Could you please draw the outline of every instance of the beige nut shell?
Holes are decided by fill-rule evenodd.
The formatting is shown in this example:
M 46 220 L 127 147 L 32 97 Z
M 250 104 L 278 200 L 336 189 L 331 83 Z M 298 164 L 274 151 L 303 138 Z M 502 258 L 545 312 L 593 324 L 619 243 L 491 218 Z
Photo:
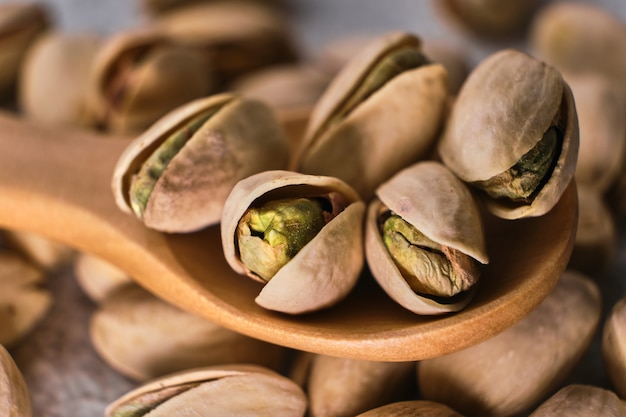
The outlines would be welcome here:
M 249 177 L 239 182 L 233 189 L 225 204 L 221 225 L 222 244 L 226 260 L 232 269 L 241 275 L 248 274 L 253 277 L 240 260 L 235 236 L 238 223 L 248 208 L 258 199 L 296 197 L 309 197 L 337 193 L 346 203 L 346 208 L 325 225 L 322 230 L 265 284 L 255 301 L 264 308 L 292 314 L 298 314 L 329 307 L 343 299 L 351 290 L 357 282 L 364 262 L 362 236 L 362 228 L 365 206 L 355 191 L 341 180 L 331 177 L 307 175 L 288 171 L 273 170 L 260 173 Z
M 578 124 L 574 102 L 571 91 L 557 70 L 522 52 L 511 50 L 505 50 L 495 53 L 483 61 L 469 76 L 458 95 L 438 148 L 442 160 L 458 177 L 467 182 L 484 181 L 509 169 L 541 140 L 559 110 L 563 129 L 563 141 L 558 160 L 550 178 L 543 186 L 530 204 L 518 204 L 486 198 L 486 205 L 492 213 L 500 217 L 511 219 L 545 214 L 555 205 L 574 175 L 578 151 Z
M 1 344 L 0 347 L 0 415 L 7 417 L 32 417 L 32 410 L 28 389 L 21 373 L 10 354 Z
M 411 289 L 394 262 L 384 244 L 380 233 L 378 219 L 381 212 L 387 209 L 392 210 L 435 242 L 457 249 L 484 264 L 489 262 L 486 250 L 483 223 L 477 203 L 468 188 L 443 165 L 434 161 L 423 161 L 401 171 L 377 189 L 378 198 L 370 203 L 367 214 L 365 246 L 367 262 L 374 277 L 389 296 L 405 308 L 417 314 L 439 314 L 461 310 L 468 304 L 474 293 L 470 291 L 453 303 L 440 303 L 432 299 L 418 295 Z
M 124 211 L 130 212 L 128 191 L 132 177 L 148 156 L 172 133 L 182 128 L 197 115 L 213 107 L 221 108 L 193 136 L 170 162 L 155 185 L 143 215 L 143 221 L 148 227 L 169 232 L 182 232 L 193 231 L 219 222 L 225 201 L 236 182 L 262 170 L 285 168 L 288 158 L 288 145 L 287 140 L 271 109 L 261 102 L 242 99 L 230 94 L 221 94 L 193 101 L 173 111 L 161 119 L 129 145 L 118 161 L 113 178 L 112 186 L 117 205 Z

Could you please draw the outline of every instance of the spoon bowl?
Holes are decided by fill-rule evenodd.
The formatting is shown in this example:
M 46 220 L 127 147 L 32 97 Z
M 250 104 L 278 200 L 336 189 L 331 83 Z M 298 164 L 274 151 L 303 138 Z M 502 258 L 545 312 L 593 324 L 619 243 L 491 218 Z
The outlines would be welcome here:
M 509 221 L 486 215 L 486 235 L 490 264 L 486 267 L 475 297 L 465 309 L 457 313 L 439 316 L 418 316 L 395 304 L 365 271 L 355 290 L 344 301 L 327 310 L 300 316 L 291 316 L 263 309 L 253 302 L 262 285 L 233 272 L 224 260 L 218 226 L 188 234 L 167 234 L 148 229 L 139 220 L 119 210 L 114 201 L 110 183 L 117 159 L 129 143 L 129 139 L 105 137 L 91 133 L 62 131 L 31 124 L 8 115 L 0 115 L 0 227 L 35 232 L 106 260 L 125 271 L 138 283 L 164 300 L 225 327 L 259 339 L 297 349 L 335 356 L 384 361 L 406 361 L 426 359 L 450 353 L 483 341 L 517 322 L 538 305 L 552 289 L 565 269 L 572 251 L 578 215 L 575 184 L 571 183 L 558 204 L 548 214 L 537 218 Z

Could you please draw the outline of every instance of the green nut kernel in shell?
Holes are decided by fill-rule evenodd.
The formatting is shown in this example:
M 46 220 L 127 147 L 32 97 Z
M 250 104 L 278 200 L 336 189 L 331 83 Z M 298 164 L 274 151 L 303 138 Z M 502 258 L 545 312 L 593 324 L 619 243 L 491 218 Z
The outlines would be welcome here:
M 405 308 L 417 314 L 439 314 L 458 311 L 465 307 L 473 297 L 481 272 L 479 263 L 488 264 L 485 243 L 483 221 L 477 204 L 467 186 L 442 164 L 434 161 L 423 161 L 406 168 L 378 187 L 377 198 L 370 203 L 366 221 L 366 239 L 365 250 L 368 264 L 374 277 L 389 296 Z
M 118 161 L 112 184 L 118 207 L 129 213 L 134 213 L 150 228 L 170 232 L 189 232 L 218 223 L 221 217 L 224 203 L 233 187 L 240 180 L 263 170 L 285 168 L 288 160 L 288 143 L 283 131 L 270 108 L 261 102 L 245 99 L 229 94 L 220 94 L 191 102 L 169 113 L 129 145 Z
M 495 53 L 479 64 L 469 76 L 458 95 L 438 147 L 442 161 L 460 178 L 476 188 L 490 212 L 505 219 L 513 219 L 543 215 L 556 204 L 573 177 L 576 165 L 579 144 L 577 116 L 571 90 L 556 69 L 524 53 L 513 50 L 504 50 Z
M 302 174 L 290 171 L 270 170 L 253 175 L 237 183 L 226 201 L 220 227 L 225 258 L 232 269 L 239 274 L 247 276 L 264 284 L 255 301 L 264 308 L 292 314 L 299 314 L 329 307 L 339 302 L 350 292 L 358 280 L 364 263 L 362 247 L 362 227 L 365 205 L 353 188 L 337 178 Z M 305 237 L 272 236 L 270 240 L 275 240 L 280 243 L 276 251 L 251 232 L 249 236 L 241 238 L 241 231 L 249 221 L 250 208 L 255 211 L 265 206 L 275 211 L 278 207 L 287 221 L 296 218 L 297 222 L 315 226 L 305 233 Z M 277 271 L 268 280 L 245 263 L 246 259 L 258 259 L 258 264 L 266 265 L 269 272 Z M 277 258 L 285 259 L 288 251 L 280 245 L 291 240 L 300 249 L 280 267 Z M 282 230 L 292 229 L 296 235 L 302 234 L 299 225 L 289 226 Z M 291 211 L 297 205 L 301 205 L 301 213 Z M 250 244 L 249 240 L 256 240 L 256 244 Z M 273 219 L 275 213 L 268 211 Z

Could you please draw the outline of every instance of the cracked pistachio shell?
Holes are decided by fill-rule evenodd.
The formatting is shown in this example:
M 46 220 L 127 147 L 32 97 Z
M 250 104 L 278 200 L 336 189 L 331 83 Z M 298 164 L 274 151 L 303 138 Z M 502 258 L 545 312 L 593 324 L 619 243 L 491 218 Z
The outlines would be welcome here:
M 25 55 L 35 39 L 49 27 L 50 23 L 47 9 L 43 5 L 32 2 L 8 2 L 0 5 L 0 41 L 2 45 L 0 49 L 0 95 L 8 94 L 15 86 Z
M 462 180 L 469 183 L 486 181 L 511 169 L 530 151 L 536 148 L 547 131 L 556 124 L 562 133 L 562 141 L 556 147 L 556 160 L 540 185 L 528 201 L 515 202 L 504 198 L 492 198 L 481 194 L 487 207 L 494 215 L 507 219 L 512 219 L 543 215 L 554 206 L 573 177 L 576 165 L 579 144 L 577 115 L 571 91 L 556 69 L 524 53 L 513 50 L 502 50 L 491 55 L 478 65 L 468 77 L 457 97 L 438 147 L 443 162 Z
M 151 381 L 124 395 L 108 406 L 105 411 L 105 417 L 174 417 L 195 416 L 199 417 L 220 416 L 237 416 L 252 415 L 260 417 L 304 417 L 308 401 L 301 389 L 290 380 L 266 368 L 250 365 L 227 365 L 192 369 Z
M 0 347 L 0 414 L 4 417 L 32 417 L 32 411 L 28 389 L 21 373 L 10 354 L 1 344 Z
M 397 402 L 385 405 L 358 415 L 357 417 L 438 417 L 464 417 L 446 405 L 430 401 L 422 400 L 413 400 L 411 401 L 405 401 Z
M 380 216 L 390 210 L 420 231 L 431 240 L 441 245 L 457 250 L 483 264 L 488 263 L 482 219 L 478 206 L 468 188 L 443 165 L 433 161 L 423 161 L 401 171 L 377 189 L 377 198 L 370 203 L 367 214 L 365 248 L 367 262 L 374 277 L 389 296 L 405 308 L 417 314 L 439 314 L 461 310 L 469 303 L 474 294 L 475 284 L 463 293 L 459 293 L 455 299 L 444 302 L 440 298 L 436 299 L 418 294 L 412 290 L 385 246 L 380 230 Z
M 555 417 L 559 416 L 578 417 L 622 417 L 626 416 L 626 404 L 612 391 L 599 387 L 589 385 L 571 384 L 562 388 L 539 406 L 529 417 Z
M 365 206 L 355 191 L 341 180 L 331 177 L 309 175 L 286 171 L 274 170 L 260 173 L 242 180 L 234 187 L 225 204 L 221 225 L 222 244 L 226 260 L 233 270 L 242 275 L 247 275 L 260 282 L 264 282 L 260 277 L 248 270 L 241 260 L 236 236 L 238 225 L 248 208 L 258 203 L 287 198 L 304 197 L 317 197 L 328 198 L 335 216 L 288 262 L 264 285 L 255 301 L 264 308 L 292 314 L 299 314 L 332 306 L 345 297 L 355 285 L 363 266 L 362 226 Z
M 601 293 L 594 281 L 582 274 L 572 271 L 566 271 L 546 299 L 526 317 L 508 329 L 481 343 L 453 353 L 419 362 L 418 367 L 418 385 L 422 398 L 443 403 L 468 416 L 496 416 L 501 417 L 525 415 L 536 404 L 560 386 L 579 362 L 591 344 L 601 318 Z
M 377 186 L 404 167 L 429 156 L 443 121 L 448 91 L 447 71 L 439 64 L 429 64 L 421 54 L 421 41 L 410 33 L 390 33 L 372 41 L 356 55 L 349 62 L 333 80 L 318 101 L 312 112 L 310 121 L 296 159 L 296 170 L 310 174 L 334 176 L 343 180 L 356 189 L 365 201 L 371 199 Z M 390 61 L 396 54 L 411 51 L 413 69 L 404 68 L 397 63 L 389 65 Z M 376 86 L 372 93 L 367 86 Z
M 288 158 L 288 143 L 281 128 L 269 107 L 261 102 L 243 99 L 230 94 L 221 94 L 191 102 L 169 113 L 131 143 L 119 159 L 114 173 L 112 185 L 118 206 L 126 212 L 131 212 L 130 191 L 133 179 L 149 156 L 167 139 L 175 133 L 184 133 L 191 121 L 206 112 L 215 111 L 191 136 L 184 145 L 173 157 L 157 180 L 144 208 L 142 220 L 148 227 L 169 232 L 183 232 L 197 230 L 219 222 L 225 201 L 236 182 L 260 171 L 285 168 Z
M 115 369 L 134 380 L 143 381 L 186 369 L 235 363 L 245 363 L 261 365 L 276 370 L 280 368 L 286 352 L 283 347 L 251 338 L 217 325 L 202 318 L 176 308 L 135 285 L 126 285 L 104 300 L 91 319 L 90 330 L 92 344 L 103 359 Z
M 107 39 L 95 56 L 90 78 L 90 99 L 94 104 L 94 110 L 104 128 L 120 133 L 135 133 L 144 129 L 168 112 L 192 100 L 208 95 L 213 88 L 210 68 L 204 57 L 194 48 L 179 44 L 154 27 L 147 27 L 140 29 L 118 33 Z
M 601 346 L 604 365 L 605 370 L 617 394 L 622 398 L 626 398 L 626 297 L 623 297 L 613 306 L 608 315 L 604 324 L 602 335 L 602 342 Z
M 0 256 L 0 344 L 6 347 L 10 347 L 20 340 L 23 336 L 33 329 L 36 324 L 42 319 L 52 304 L 52 297 L 49 291 L 40 286 L 46 279 L 41 271 L 16 254 L 4 251 Z

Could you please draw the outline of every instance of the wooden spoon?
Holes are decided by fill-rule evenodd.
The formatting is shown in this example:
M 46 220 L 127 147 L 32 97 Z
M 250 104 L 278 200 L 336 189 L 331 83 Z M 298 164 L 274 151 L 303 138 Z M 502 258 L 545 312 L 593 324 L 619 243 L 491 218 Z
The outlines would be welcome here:
M 334 308 L 303 316 L 290 316 L 262 309 L 253 300 L 260 290 L 260 284 L 232 272 L 223 258 L 218 226 L 190 234 L 166 234 L 147 229 L 140 221 L 120 211 L 114 203 L 110 185 L 113 170 L 119 156 L 130 141 L 75 132 L 71 133 L 35 126 L 6 115 L 0 115 L 0 227 L 36 232 L 107 260 L 125 271 L 144 287 L 158 296 L 188 311 L 244 334 L 288 347 L 334 356 L 386 361 L 410 361 L 439 356 L 481 342 L 516 322 L 532 310 L 549 293 L 564 270 L 572 250 L 577 219 L 577 202 L 575 184 L 571 184 L 557 206 L 548 214 L 539 218 L 511 221 L 490 217 L 486 218 L 487 244 L 491 262 L 486 269 L 474 300 L 461 312 L 443 316 L 418 316 L 405 310 L 390 300 L 367 273 L 348 298 Z

